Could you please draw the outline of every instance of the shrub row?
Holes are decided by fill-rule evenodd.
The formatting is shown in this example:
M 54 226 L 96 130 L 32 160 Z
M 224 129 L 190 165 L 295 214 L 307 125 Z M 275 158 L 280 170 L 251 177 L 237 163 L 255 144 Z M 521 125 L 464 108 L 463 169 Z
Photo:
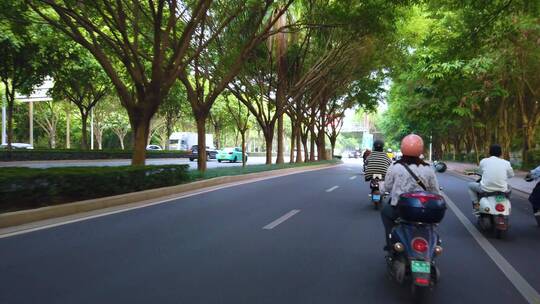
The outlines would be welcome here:
M 12 211 L 24 209 L 36 208 L 44 206 L 108 196 L 137 191 L 180 184 L 191 180 L 187 165 L 164 165 L 160 166 L 136 166 L 114 167 L 78 167 L 41 169 L 23 168 L 1 168 L 0 173 L 0 212 Z
M 132 151 L 126 150 L 65 150 L 14 150 L 10 151 L 4 150 L 0 150 L 0 161 L 26 161 L 49 160 L 82 160 L 105 159 L 132 159 Z M 147 151 L 147 158 L 185 158 L 191 152 L 187 151 Z

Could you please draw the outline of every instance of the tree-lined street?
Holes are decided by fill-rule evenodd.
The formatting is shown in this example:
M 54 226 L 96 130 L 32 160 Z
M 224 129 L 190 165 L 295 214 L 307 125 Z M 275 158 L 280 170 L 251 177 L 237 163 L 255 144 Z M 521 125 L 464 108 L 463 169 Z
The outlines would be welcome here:
M 368 199 L 368 186 L 363 180 L 359 164 L 353 161 L 337 167 L 285 176 L 226 188 L 147 207 L 26 233 L 0 238 L 0 272 L 0 303 L 85 303 L 108 302 L 139 303 L 157 302 L 164 303 L 404 303 L 411 301 L 408 288 L 399 286 L 387 277 L 383 252 L 383 231 L 378 212 L 373 209 Z M 524 284 L 514 274 L 502 272 L 499 266 L 479 244 L 450 208 L 439 228 L 445 253 L 437 260 L 443 277 L 429 298 L 431 303 L 527 303 L 514 284 Z M 540 285 L 540 270 L 533 258 L 540 249 L 538 230 L 523 194 L 515 193 L 512 198 L 513 208 L 510 231 L 505 239 L 497 240 L 488 234 L 483 236 L 524 281 L 537 292 Z M 474 221 L 466 194 L 466 179 L 445 173 L 438 176 L 444 191 L 470 223 Z

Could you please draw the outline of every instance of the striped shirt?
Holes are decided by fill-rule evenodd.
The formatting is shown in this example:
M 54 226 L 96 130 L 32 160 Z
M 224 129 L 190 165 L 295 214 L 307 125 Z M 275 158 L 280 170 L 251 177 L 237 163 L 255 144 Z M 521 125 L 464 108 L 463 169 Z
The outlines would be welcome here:
M 377 151 L 373 151 L 367 159 L 367 164 L 365 170 L 365 176 L 370 178 L 374 174 L 381 174 L 384 181 L 384 179 L 388 168 L 392 162 L 384 152 Z

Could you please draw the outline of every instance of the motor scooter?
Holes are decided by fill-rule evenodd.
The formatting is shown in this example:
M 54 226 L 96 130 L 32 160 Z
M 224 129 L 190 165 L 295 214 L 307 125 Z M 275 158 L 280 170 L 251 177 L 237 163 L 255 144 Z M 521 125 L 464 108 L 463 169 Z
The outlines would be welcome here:
M 442 196 L 432 193 L 420 191 L 402 194 L 396 207 L 400 216 L 389 236 L 390 246 L 386 257 L 388 274 L 400 284 L 409 283 L 411 287 L 411 291 L 415 300 L 422 301 L 429 291 L 433 287 L 439 282 L 440 272 L 435 262 L 436 257 L 443 253 L 442 242 L 436 230 L 437 225 L 443 218 L 446 208 L 446 204 Z
M 509 199 L 510 193 L 496 191 L 498 192 L 483 192 L 478 194 L 479 200 L 475 215 L 477 218 L 477 223 L 481 230 L 486 231 L 493 231 L 497 239 L 502 239 L 509 229 L 509 217 L 511 213 L 511 203 Z M 477 182 L 481 181 L 481 175 L 477 173 L 469 173 L 469 175 L 476 175 L 480 177 Z
M 380 183 L 384 181 L 382 178 L 382 174 L 373 174 L 370 180 L 370 187 L 371 191 L 369 195 L 371 199 L 374 209 L 378 210 L 384 197 L 380 190 Z

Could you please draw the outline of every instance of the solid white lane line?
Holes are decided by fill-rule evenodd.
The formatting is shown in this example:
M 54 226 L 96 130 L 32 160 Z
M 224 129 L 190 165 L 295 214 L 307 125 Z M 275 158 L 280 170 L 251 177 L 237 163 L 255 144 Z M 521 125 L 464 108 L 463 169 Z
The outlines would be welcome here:
M 76 214 L 59 218 L 55 218 L 34 223 L 25 224 L 21 230 L 16 227 L 0 228 L 0 239 L 41 230 L 52 228 L 78 222 L 129 211 L 170 202 L 219 190 L 252 183 L 302 173 L 335 168 L 335 166 L 327 167 L 307 169 L 302 171 L 288 172 L 271 176 L 257 178 L 216 186 L 201 189 L 160 200 L 153 200 L 131 203 L 127 205 L 111 207 L 99 210 L 90 211 L 80 214 Z
M 353 180 L 357 178 L 357 176 L 352 176 L 348 179 Z
M 540 303 L 540 295 L 520 274 L 497 250 L 478 230 L 469 220 L 446 194 L 444 194 L 446 201 L 450 208 L 456 215 L 461 222 L 477 242 L 480 246 L 499 268 L 508 279 L 529 303 L 534 304 Z
M 324 191 L 328 192 L 331 192 L 340 187 L 336 185 L 337 186 L 334 186 Z
M 290 211 L 284 215 L 270 223 L 261 229 L 270 230 L 274 228 L 285 221 L 290 218 L 296 214 L 300 212 L 300 210 L 296 209 Z

